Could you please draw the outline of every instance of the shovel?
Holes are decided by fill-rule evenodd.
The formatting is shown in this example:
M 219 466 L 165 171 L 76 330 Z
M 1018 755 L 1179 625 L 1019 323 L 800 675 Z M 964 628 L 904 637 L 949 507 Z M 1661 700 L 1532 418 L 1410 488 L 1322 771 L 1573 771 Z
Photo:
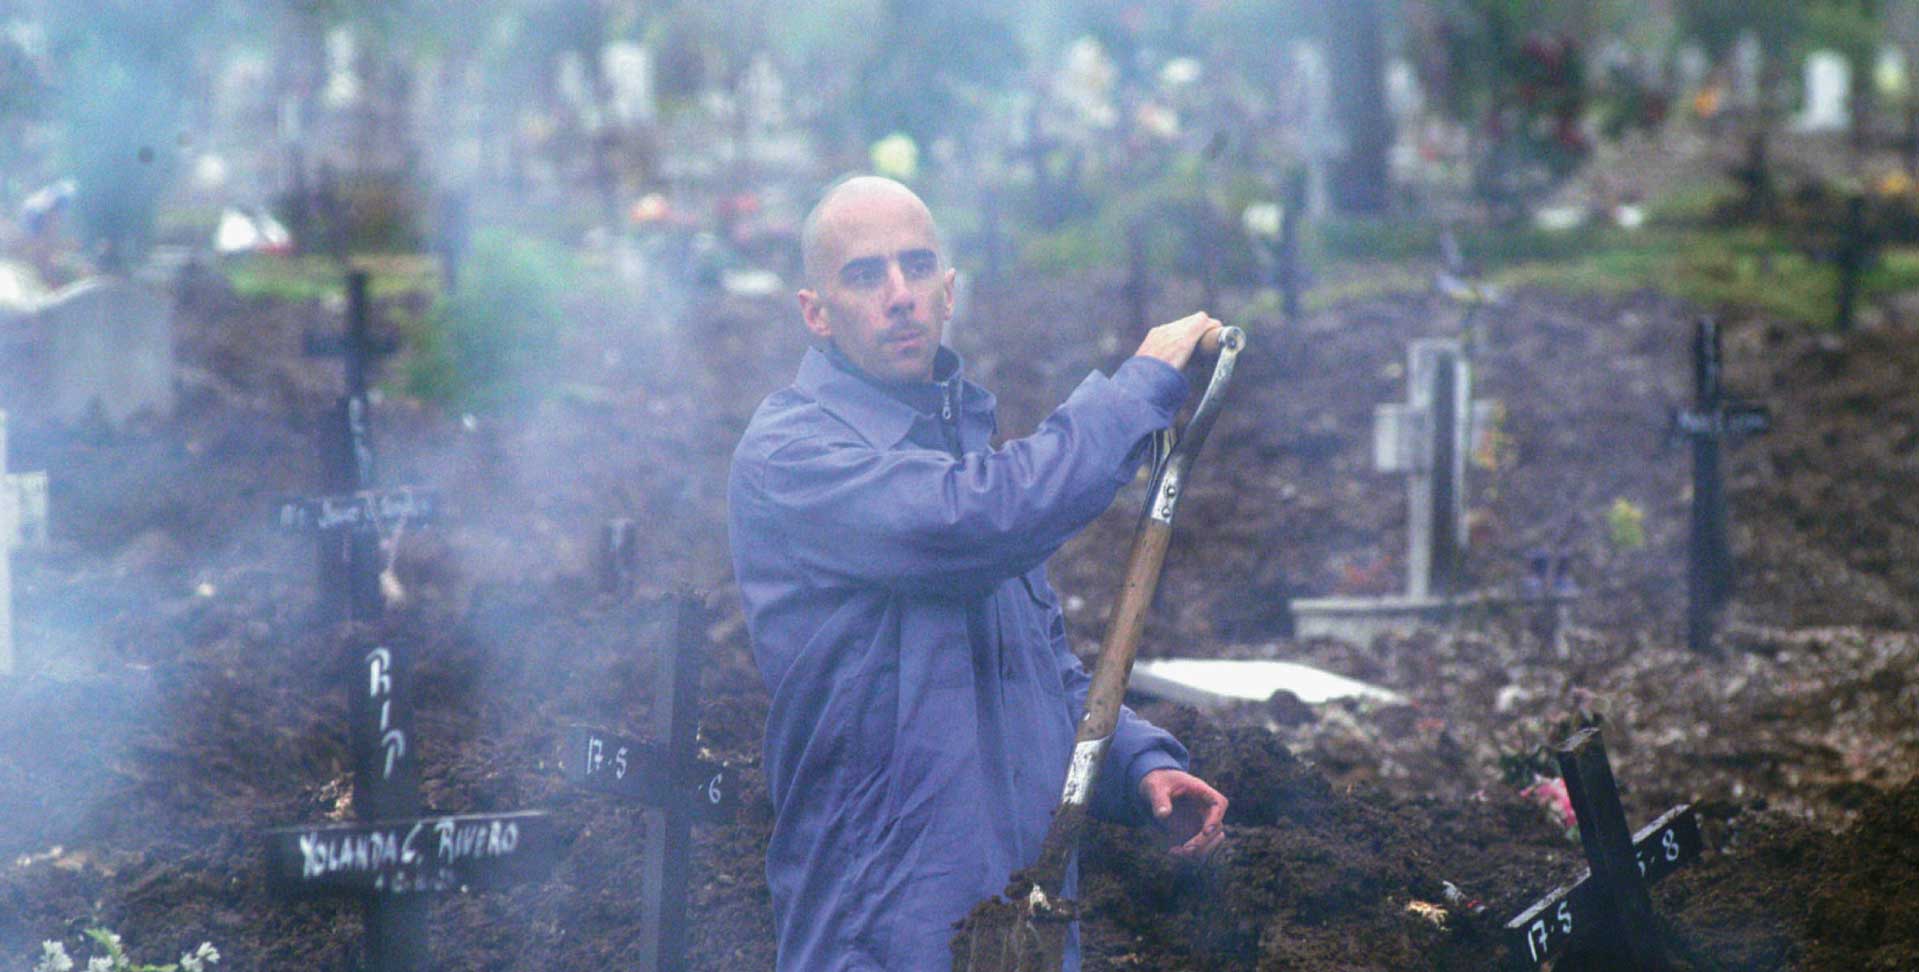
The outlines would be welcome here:
M 1065 873 L 1085 824 L 1091 794 L 1113 734 L 1149 607 L 1156 589 L 1186 475 L 1219 412 L 1245 337 L 1241 328 L 1225 327 L 1208 336 L 1200 350 L 1218 354 L 1211 381 L 1181 435 L 1163 432 L 1157 437 L 1151 490 L 1129 553 L 1123 586 L 1113 608 L 1087 696 L 1063 792 L 1035 865 L 1013 874 L 1003 897 L 983 901 L 962 921 L 952 944 L 954 972 L 1060 972 L 1067 930 L 1078 915 L 1077 903 L 1062 896 Z

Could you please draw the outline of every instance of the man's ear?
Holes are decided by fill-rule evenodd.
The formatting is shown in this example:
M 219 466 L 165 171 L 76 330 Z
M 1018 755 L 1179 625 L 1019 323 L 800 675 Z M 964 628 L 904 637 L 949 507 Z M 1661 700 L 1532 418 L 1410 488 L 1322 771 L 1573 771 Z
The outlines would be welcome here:
M 954 306 L 957 269 L 950 267 L 945 270 L 942 288 L 946 312 L 950 315 Z
M 800 307 L 804 324 L 808 331 L 819 341 L 829 341 L 833 336 L 825 302 L 812 289 L 802 289 L 796 294 Z

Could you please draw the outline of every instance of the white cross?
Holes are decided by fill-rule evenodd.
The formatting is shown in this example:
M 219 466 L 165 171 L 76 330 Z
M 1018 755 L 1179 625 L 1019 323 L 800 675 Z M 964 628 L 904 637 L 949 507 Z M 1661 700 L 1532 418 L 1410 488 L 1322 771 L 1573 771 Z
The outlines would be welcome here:
M 0 411 L 0 678 L 12 675 L 14 667 L 11 573 L 11 554 L 14 548 L 22 546 L 44 546 L 47 535 L 47 479 L 44 472 L 10 474 L 6 472 L 7 455 L 6 414 Z
M 1493 404 L 1472 400 L 1470 365 L 1458 340 L 1434 338 L 1412 341 L 1408 351 L 1408 401 L 1376 406 L 1374 434 L 1375 467 L 1380 471 L 1408 475 L 1409 517 L 1408 523 L 1407 596 L 1421 599 L 1433 594 L 1436 567 L 1449 570 L 1458 564 L 1439 565 L 1434 562 L 1443 549 L 1455 555 L 1466 547 L 1465 513 L 1466 461 L 1469 454 L 1482 447 L 1492 428 Z M 1451 371 L 1451 430 L 1435 428 L 1446 371 Z M 1440 469 L 1438 458 L 1450 433 L 1451 461 Z

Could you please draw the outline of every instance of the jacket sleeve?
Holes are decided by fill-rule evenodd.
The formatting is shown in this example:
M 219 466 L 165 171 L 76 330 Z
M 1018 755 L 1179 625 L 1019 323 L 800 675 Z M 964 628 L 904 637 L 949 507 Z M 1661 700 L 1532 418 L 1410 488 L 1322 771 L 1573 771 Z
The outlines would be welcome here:
M 1096 781 L 1091 806 L 1096 817 L 1118 823 L 1138 825 L 1151 822 L 1150 810 L 1138 792 L 1139 783 L 1148 773 L 1161 768 L 1188 769 L 1189 751 L 1169 733 L 1122 706 L 1112 740 Z M 1055 654 L 1061 669 L 1063 681 L 1071 699 L 1074 724 L 1078 725 L 1085 712 L 1085 701 L 1092 680 L 1078 658 L 1071 651 L 1064 637 L 1054 641 Z
M 1111 378 L 1092 374 L 1030 436 L 1006 443 L 1000 450 L 968 453 L 957 459 L 936 450 L 875 448 L 848 429 L 792 439 L 776 446 L 760 467 L 755 497 L 797 567 L 826 584 L 874 585 L 904 593 L 956 595 L 985 592 L 1004 579 L 1038 565 L 1107 507 L 1138 466 L 1144 436 L 1169 424 L 1186 393 L 1185 379 L 1163 362 L 1137 356 L 1120 365 Z

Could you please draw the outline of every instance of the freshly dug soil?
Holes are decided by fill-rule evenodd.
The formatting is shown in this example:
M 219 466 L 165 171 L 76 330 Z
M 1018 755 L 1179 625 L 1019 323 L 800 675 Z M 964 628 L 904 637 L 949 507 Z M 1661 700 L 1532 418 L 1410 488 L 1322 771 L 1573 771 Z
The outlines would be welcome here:
M 1291 638 L 1289 597 L 1397 590 L 1405 524 L 1403 485 L 1369 470 L 1372 408 L 1402 397 L 1404 342 L 1455 328 L 1457 311 L 1422 293 L 1352 301 L 1288 325 L 1226 308 L 1253 335 L 1232 402 L 1193 478 L 1144 653 L 1299 659 L 1400 691 L 1410 704 L 1304 706 L 1289 697 L 1208 712 L 1140 700 L 1142 710 L 1188 743 L 1196 770 L 1233 799 L 1227 847 L 1201 868 L 1175 863 L 1157 833 L 1096 825 L 1083 848 L 1088 969 L 1482 969 L 1498 960 L 1498 925 L 1582 866 L 1578 845 L 1517 790 L 1572 727 L 1602 722 L 1634 824 L 1682 800 L 1699 807 L 1709 851 L 1653 892 L 1683 968 L 1832 970 L 1919 968 L 1919 917 L 1910 901 L 1919 837 L 1916 530 L 1919 344 L 1911 321 L 1835 340 L 1737 318 L 1726 321 L 1730 384 L 1773 407 L 1775 430 L 1727 451 L 1740 581 L 1718 657 L 1693 657 L 1681 644 L 1687 453 L 1664 443 L 1667 408 L 1686 401 L 1691 308 L 1650 293 L 1604 298 L 1521 291 L 1486 313 L 1474 361 L 1480 395 L 1504 403 L 1499 452 L 1475 477 L 1472 570 L 1485 585 L 1513 583 L 1537 546 L 1570 556 L 1583 591 L 1559 647 L 1526 623 L 1488 618 L 1361 647 Z M 750 660 L 726 557 L 722 484 L 730 450 L 757 399 L 787 381 L 802 344 L 787 302 L 709 301 L 678 321 L 622 306 L 577 307 L 569 391 L 518 413 L 466 421 L 391 395 L 376 407 L 384 482 L 438 486 L 450 507 L 442 523 L 394 539 L 394 572 L 406 594 L 379 626 L 343 632 L 315 618 L 311 542 L 271 532 L 271 502 L 314 484 L 317 425 L 338 383 L 337 366 L 300 359 L 299 332 L 331 321 L 326 307 L 246 301 L 202 283 L 182 314 L 183 402 L 177 415 L 121 430 L 59 427 L 11 391 L 13 467 L 52 473 L 55 544 L 15 558 L 23 672 L 0 695 L 0 960 L 29 965 L 40 943 L 102 924 L 123 934 L 141 961 L 164 961 L 211 939 L 233 969 L 341 969 L 355 960 L 361 933 L 354 903 L 280 901 L 267 891 L 261 829 L 346 812 L 345 658 L 356 638 L 404 639 L 414 650 L 425 803 L 438 811 L 548 809 L 568 844 L 546 881 L 506 891 L 439 898 L 431 906 L 437 969 L 585 970 L 630 965 L 638 947 L 642 811 L 568 788 L 555 762 L 562 728 L 579 722 L 646 736 L 655 657 L 671 643 L 658 597 L 689 587 L 706 593 L 703 750 L 736 769 L 743 809 L 734 822 L 697 827 L 691 965 L 704 971 L 770 968 L 775 951 L 761 859 L 771 817 L 757 763 L 767 700 Z M 972 374 L 1000 394 L 1006 435 L 1026 432 L 1087 372 L 1125 354 L 1101 323 L 1124 318 L 1117 279 L 1085 278 L 978 297 L 954 333 Z M 1094 649 L 1140 499 L 1138 486 L 1051 564 L 1078 646 Z M 640 521 L 646 575 L 631 599 L 598 593 L 593 576 L 597 526 L 615 515 Z M 1618 537 L 1609 516 L 1621 501 L 1638 514 L 1644 543 Z M 1175 285 L 1158 298 L 1167 319 L 1198 298 Z

